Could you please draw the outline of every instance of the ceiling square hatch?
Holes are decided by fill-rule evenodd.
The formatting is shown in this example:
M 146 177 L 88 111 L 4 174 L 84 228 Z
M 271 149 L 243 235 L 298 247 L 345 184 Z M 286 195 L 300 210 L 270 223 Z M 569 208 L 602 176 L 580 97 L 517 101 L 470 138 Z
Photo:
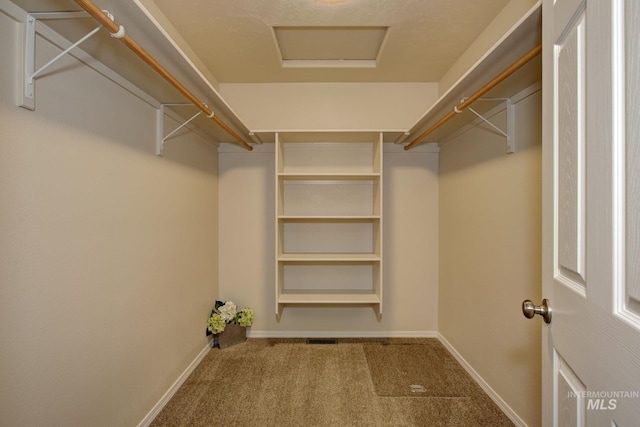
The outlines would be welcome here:
M 374 68 L 386 35 L 388 27 L 375 26 L 353 27 L 326 27 L 277 26 L 273 27 L 282 62 L 282 67 L 303 68 Z

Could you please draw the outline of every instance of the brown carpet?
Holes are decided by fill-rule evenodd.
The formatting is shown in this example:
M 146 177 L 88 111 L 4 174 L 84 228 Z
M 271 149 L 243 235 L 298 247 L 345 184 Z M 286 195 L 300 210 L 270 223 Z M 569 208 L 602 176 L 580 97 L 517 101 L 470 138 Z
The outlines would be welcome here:
M 396 397 L 466 397 L 475 384 L 451 354 L 436 339 L 427 343 L 404 345 L 400 344 L 382 345 L 374 345 L 368 344 L 363 346 L 377 396 Z
M 339 339 L 338 344 L 316 345 L 293 339 L 250 339 L 244 343 L 222 350 L 212 349 L 155 419 L 151 426 L 513 426 L 510 421 L 466 373 L 436 339 Z

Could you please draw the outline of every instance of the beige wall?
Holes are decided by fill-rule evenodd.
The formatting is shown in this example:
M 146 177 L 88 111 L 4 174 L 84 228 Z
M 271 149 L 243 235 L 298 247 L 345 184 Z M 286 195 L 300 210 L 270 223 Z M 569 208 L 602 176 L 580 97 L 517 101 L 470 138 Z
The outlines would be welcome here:
M 393 151 L 384 154 L 384 235 L 384 279 L 384 312 L 379 322 L 370 307 L 286 307 L 279 322 L 275 315 L 275 246 L 274 169 L 275 161 L 272 144 L 266 144 L 250 153 L 232 146 L 222 146 L 219 154 L 220 190 L 220 297 L 255 310 L 255 322 L 249 332 L 250 336 L 327 336 L 392 336 L 417 336 L 432 335 L 437 331 L 438 269 L 438 210 L 437 153 L 415 151 L 407 152 L 400 147 L 386 144 Z
M 155 109 L 86 67 L 66 57 L 37 80 L 36 112 L 17 107 L 15 94 L 19 88 L 17 47 L 23 43 L 19 25 L 0 12 L 0 424 L 15 426 L 131 426 L 139 423 L 207 344 L 204 325 L 217 291 L 217 148 L 190 132 L 167 143 L 165 158 L 155 156 Z M 37 49 L 40 63 L 54 56 L 56 49 L 39 39 Z
M 253 130 L 385 130 L 398 130 L 403 131 L 413 126 L 420 117 L 435 101 L 438 95 L 438 83 L 277 83 L 275 84 L 220 84 L 220 92 L 234 110 L 241 116 L 248 127 Z
M 540 424 L 540 370 L 541 350 L 540 322 L 527 321 L 520 312 L 523 299 L 541 300 L 541 96 L 538 92 L 516 104 L 516 153 L 505 155 L 505 139 L 484 127 L 477 127 L 459 136 L 440 148 L 440 261 L 439 332 L 526 423 L 533 426 Z M 504 111 L 492 120 L 504 126 Z

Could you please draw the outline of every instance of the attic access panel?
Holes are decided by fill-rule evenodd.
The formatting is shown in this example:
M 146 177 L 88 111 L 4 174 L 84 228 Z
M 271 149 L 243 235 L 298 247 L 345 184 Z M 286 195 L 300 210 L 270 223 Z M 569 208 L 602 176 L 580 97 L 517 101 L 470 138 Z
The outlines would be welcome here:
M 332 67 L 375 68 L 377 59 L 386 36 L 388 27 L 380 26 L 314 27 L 286 26 L 277 26 L 273 28 L 283 67 L 315 68 Z

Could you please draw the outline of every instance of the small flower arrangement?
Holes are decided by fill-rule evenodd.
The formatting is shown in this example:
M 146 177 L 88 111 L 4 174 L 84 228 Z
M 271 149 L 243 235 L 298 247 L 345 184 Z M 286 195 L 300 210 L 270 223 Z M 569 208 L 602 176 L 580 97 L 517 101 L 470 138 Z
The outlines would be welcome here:
M 207 335 L 218 334 L 225 330 L 226 324 L 239 324 L 240 326 L 247 327 L 251 326 L 253 322 L 254 314 L 253 310 L 249 308 L 243 308 L 242 310 L 238 310 L 236 304 L 231 301 L 222 301 L 216 300 L 210 316 L 207 321 Z

